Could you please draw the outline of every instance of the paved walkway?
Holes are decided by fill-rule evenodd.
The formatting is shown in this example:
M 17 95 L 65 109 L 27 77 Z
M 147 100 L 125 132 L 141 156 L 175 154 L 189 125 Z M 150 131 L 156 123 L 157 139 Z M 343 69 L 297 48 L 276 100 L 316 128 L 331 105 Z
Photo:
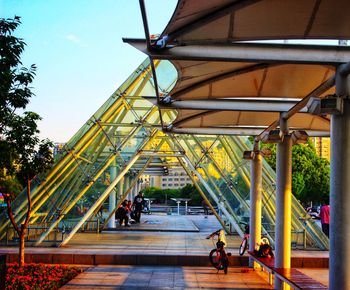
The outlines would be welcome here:
M 78 233 L 66 246 L 59 248 L 26 248 L 26 258 L 33 262 L 79 264 L 89 265 L 87 270 L 69 283 L 62 289 L 137 289 L 180 289 L 271 289 L 259 271 L 247 270 L 247 255 L 242 259 L 238 254 L 238 248 L 241 240 L 237 235 L 227 236 L 228 248 L 236 262 L 234 267 L 230 267 L 228 276 L 209 266 L 208 253 L 214 246 L 213 241 L 206 239 L 206 235 L 222 227 L 213 215 L 205 219 L 203 215 L 191 216 L 143 215 L 141 224 L 133 225 L 129 228 L 120 227 L 100 233 Z M 303 272 L 326 285 L 328 281 L 328 269 L 311 269 L 317 265 L 320 268 L 320 260 L 328 263 L 328 252 L 322 251 L 314 251 L 292 250 L 292 257 L 297 263 Z M 0 253 L 7 253 L 14 261 L 19 250 L 15 247 L 0 247 Z
M 65 290 L 72 289 L 127 289 L 125 290 L 142 289 L 273 289 L 257 272 L 243 268 L 230 268 L 228 275 L 222 273 L 218 273 L 214 268 L 204 267 L 174 267 L 118 266 L 99 266 L 87 270 L 61 288 Z

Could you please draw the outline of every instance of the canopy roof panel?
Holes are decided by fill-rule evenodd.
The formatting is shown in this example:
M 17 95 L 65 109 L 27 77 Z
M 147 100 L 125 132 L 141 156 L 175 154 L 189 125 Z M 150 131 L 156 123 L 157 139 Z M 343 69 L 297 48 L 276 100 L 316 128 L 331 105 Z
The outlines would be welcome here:
M 287 0 L 282 1 L 278 0 L 218 0 L 206 1 L 196 0 L 192 1 L 184 0 L 179 0 L 177 7 L 168 25 L 162 35 L 168 35 L 173 43 L 226 42 L 242 40 L 287 39 L 350 39 L 350 20 L 347 12 L 350 8 L 350 2 L 346 0 L 325 0 L 321 1 Z
M 256 40 L 306 39 L 350 39 L 350 20 L 344 11 L 350 8 L 350 1 L 340 0 L 335 4 L 333 0 L 284 0 L 214 0 L 210 1 L 190 0 L 179 0 L 175 11 L 167 27 L 158 39 L 149 41 L 132 39 L 124 40 L 149 55 L 152 60 L 169 60 L 176 68 L 178 77 L 175 85 L 165 98 L 156 98 L 160 110 L 173 109 L 177 110 L 177 116 L 172 125 L 166 127 L 174 132 L 185 132 L 187 127 L 191 133 L 197 128 L 203 131 L 207 128 L 211 133 L 215 133 L 215 128 L 231 128 L 226 132 L 232 132 L 249 133 L 253 130 L 244 131 L 244 128 L 263 128 L 261 134 L 278 127 L 282 113 L 283 119 L 288 119 L 288 126 L 292 129 L 302 129 L 315 132 L 329 132 L 329 116 L 317 116 L 309 114 L 307 104 L 311 96 L 323 98 L 329 95 L 334 95 L 335 72 L 337 67 L 341 66 L 341 70 L 349 70 L 340 65 L 349 62 L 350 48 L 345 46 L 297 45 L 273 42 L 257 43 Z M 286 101 L 282 106 L 276 103 L 269 109 L 269 100 Z M 243 107 L 246 99 L 248 108 Z M 144 19 L 145 26 L 148 21 Z
M 271 64 L 224 62 L 212 62 L 176 60 L 171 60 L 178 72 L 179 77 L 176 85 L 170 94 L 175 100 L 204 99 L 213 99 L 239 97 L 290 98 L 303 98 L 321 83 L 325 81 L 334 74 L 335 70 L 332 66 L 297 64 L 285 64 L 281 65 Z M 334 88 L 324 93 L 327 94 L 334 93 Z
M 263 104 L 268 104 L 267 98 L 287 101 L 292 99 L 299 100 L 311 93 L 317 86 L 324 82 L 334 74 L 335 70 L 333 66 L 300 64 L 267 64 L 236 62 L 213 62 L 178 60 L 172 60 L 180 76 L 173 90 L 169 93 L 175 101 L 198 100 L 227 100 L 232 98 L 261 100 Z M 206 128 L 239 127 L 266 128 L 280 117 L 280 112 L 267 112 L 262 109 L 259 113 L 253 111 L 237 110 L 232 111 L 216 110 L 191 110 L 177 108 L 177 117 L 173 123 L 173 128 Z M 296 113 L 288 122 L 291 129 L 300 129 L 307 130 L 312 135 L 311 131 L 325 132 L 329 130 L 329 118 L 322 117 L 304 113 Z M 334 87 L 320 95 L 335 94 Z M 248 135 L 250 130 L 246 130 Z

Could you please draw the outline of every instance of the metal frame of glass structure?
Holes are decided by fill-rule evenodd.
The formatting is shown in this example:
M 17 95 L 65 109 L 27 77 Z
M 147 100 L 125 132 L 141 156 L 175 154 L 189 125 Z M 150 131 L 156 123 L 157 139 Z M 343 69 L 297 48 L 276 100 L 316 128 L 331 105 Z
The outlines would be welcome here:
M 134 194 L 139 178 L 156 158 L 163 163 L 176 164 L 183 167 L 204 199 L 210 201 L 212 210 L 226 230 L 232 229 L 242 236 L 244 225 L 240 222 L 249 220 L 250 163 L 242 159 L 243 151 L 252 149 L 252 144 L 244 137 L 221 135 L 179 135 L 160 131 L 161 120 L 157 107 L 141 97 L 155 95 L 155 85 L 149 61 L 145 60 L 124 83 L 97 111 L 73 137 L 63 147 L 52 170 L 32 182 L 32 196 L 33 206 L 29 228 L 35 228 L 28 239 L 38 246 L 49 242 L 59 246 L 67 244 L 76 232 L 89 228 L 101 230 L 107 228 L 109 219 L 113 217 L 115 209 L 128 194 Z M 304 222 L 298 218 L 307 215 L 301 205 L 293 197 L 292 232 L 305 238 L 302 243 L 308 246 L 323 249 L 328 248 L 328 240 L 311 219 Z M 263 232 L 274 240 L 275 222 L 275 202 L 274 185 L 276 181 L 275 173 L 264 161 L 263 166 L 263 197 L 262 218 Z M 156 61 L 155 66 L 157 71 L 159 92 L 164 95 L 170 90 L 178 78 L 171 63 L 167 61 Z M 13 203 L 17 223 L 25 217 L 27 200 L 24 191 Z M 9 239 L 13 233 L 10 223 L 5 214 L 1 215 L 0 240 Z M 106 203 L 110 195 L 114 195 L 117 201 L 113 210 L 109 210 L 109 216 L 102 221 L 98 216 L 99 211 Z M 162 109 L 161 115 L 163 123 L 168 124 L 176 118 L 176 112 L 172 110 Z M 57 232 L 61 233 L 61 239 L 57 241 Z

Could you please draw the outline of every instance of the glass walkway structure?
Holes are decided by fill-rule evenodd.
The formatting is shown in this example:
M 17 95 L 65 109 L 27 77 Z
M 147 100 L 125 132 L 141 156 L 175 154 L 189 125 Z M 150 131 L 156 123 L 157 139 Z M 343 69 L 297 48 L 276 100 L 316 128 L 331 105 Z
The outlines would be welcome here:
M 242 237 L 245 223 L 249 222 L 250 161 L 243 159 L 243 152 L 253 148 L 247 137 L 223 135 L 175 134 L 161 130 L 161 125 L 170 124 L 176 117 L 176 111 L 163 109 L 160 115 L 157 107 L 143 97 L 155 97 L 155 83 L 149 61 L 147 59 L 97 111 L 73 137 L 60 150 L 56 157 L 56 161 L 51 171 L 33 181 L 32 188 L 32 210 L 27 239 L 35 246 L 54 245 L 58 246 L 65 245 L 77 232 L 91 230 L 100 231 L 108 227 L 108 219 L 113 219 L 115 210 L 128 194 L 134 194 L 141 176 L 153 167 L 168 168 L 175 166 L 182 166 L 204 199 L 210 201 L 211 208 L 224 228 L 229 232 L 237 232 Z M 305 248 L 328 249 L 328 239 L 312 219 L 308 218 L 306 212 L 293 196 L 292 201 L 292 242 Z M 263 161 L 262 184 L 262 232 L 270 237 L 271 242 L 275 237 L 275 193 L 276 173 Z M 173 87 L 177 79 L 177 72 L 169 61 L 163 60 L 154 62 L 157 73 L 158 88 L 161 95 L 166 95 Z M 27 209 L 26 193 L 22 192 L 13 202 L 17 222 L 24 220 Z M 0 238 L 2 242 L 11 240 L 14 236 L 12 226 L 5 213 L 0 216 Z M 111 198 L 116 200 L 114 210 L 110 209 L 108 218 L 99 216 L 100 209 L 108 204 Z

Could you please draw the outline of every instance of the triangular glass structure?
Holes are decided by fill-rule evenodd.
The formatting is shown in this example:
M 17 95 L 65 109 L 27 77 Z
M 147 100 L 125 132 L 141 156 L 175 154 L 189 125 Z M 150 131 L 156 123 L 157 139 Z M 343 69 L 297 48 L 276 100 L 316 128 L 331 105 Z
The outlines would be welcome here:
M 115 213 L 111 210 L 109 216 L 102 219 L 98 217 L 99 209 L 107 203 L 110 195 L 114 195 L 117 200 L 116 207 L 134 189 L 141 175 L 152 167 L 181 165 L 190 177 L 204 199 L 209 199 L 216 216 L 227 231 L 234 231 L 243 236 L 245 222 L 249 221 L 249 182 L 250 162 L 242 159 L 243 151 L 251 149 L 251 144 L 246 137 L 191 135 L 176 135 L 160 131 L 161 121 L 169 125 L 176 116 L 176 112 L 162 109 L 162 121 L 157 108 L 140 96 L 155 96 L 154 84 L 148 59 L 146 60 L 98 110 L 60 151 L 53 169 L 47 174 L 33 181 L 32 188 L 33 209 L 29 227 L 28 239 L 35 245 L 64 245 L 79 231 L 99 228 L 101 230 L 108 227 L 108 221 Z M 308 246 L 323 249 L 328 248 L 328 241 L 318 226 L 311 220 L 299 220 L 307 213 L 293 196 L 292 231 L 294 236 L 303 238 L 302 243 Z M 275 221 L 275 173 L 264 161 L 263 172 L 263 231 L 274 241 Z M 176 72 L 169 61 L 157 61 L 156 66 L 160 93 L 166 94 L 177 80 Z M 26 196 L 24 191 L 13 203 L 17 222 L 25 218 L 26 211 Z M 9 239 L 14 235 L 8 218 L 3 214 L 0 218 L 0 237 L 2 241 Z

